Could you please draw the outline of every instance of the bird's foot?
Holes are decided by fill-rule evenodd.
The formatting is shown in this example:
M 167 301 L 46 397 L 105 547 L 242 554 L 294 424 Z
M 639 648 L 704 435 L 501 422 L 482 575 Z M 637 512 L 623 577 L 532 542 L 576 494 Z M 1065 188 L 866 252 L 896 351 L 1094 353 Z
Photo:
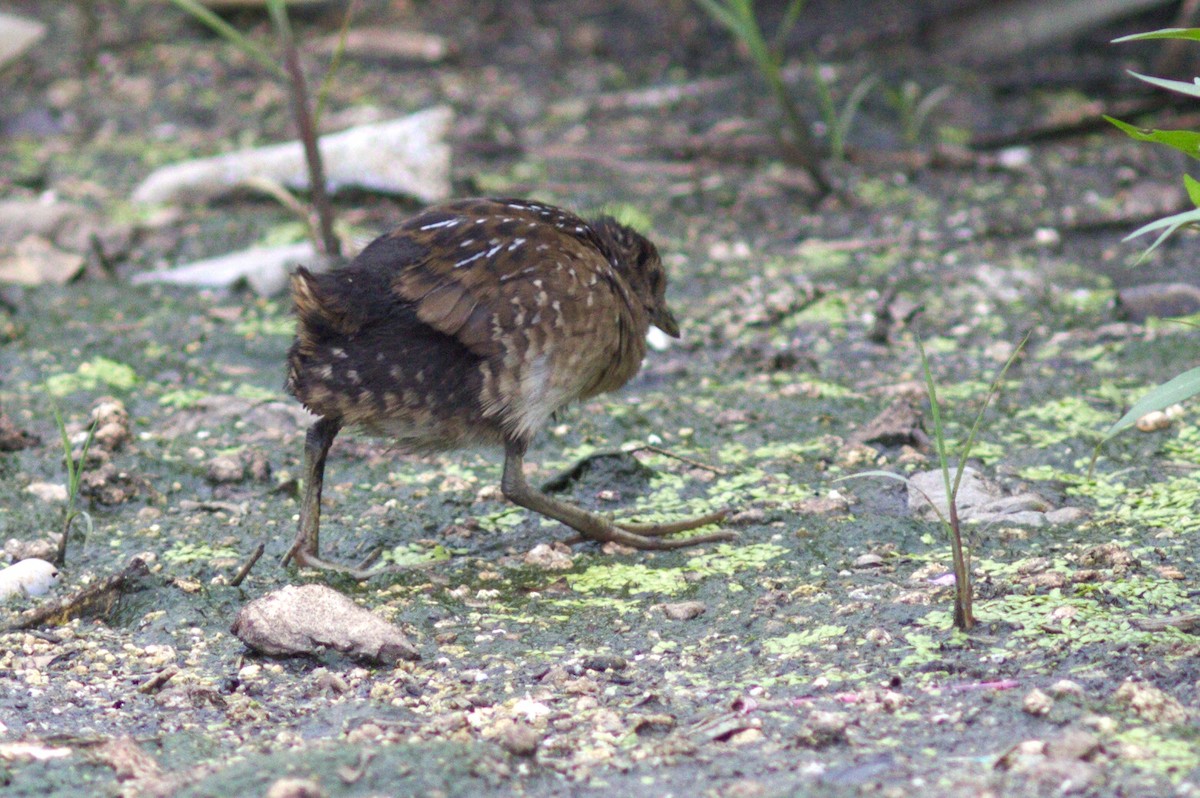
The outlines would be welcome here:
M 728 511 L 722 510 L 710 514 L 669 523 L 642 524 L 629 522 L 611 522 L 596 516 L 600 522 L 585 530 L 579 529 L 581 535 L 566 542 L 573 543 L 589 540 L 615 543 L 639 550 L 668 550 L 733 540 L 738 536 L 733 531 L 725 530 L 682 538 L 671 538 L 667 536 L 718 523 L 727 516 Z
M 312 568 L 335 573 L 343 574 L 357 581 L 365 581 L 380 574 L 397 570 L 395 566 L 386 564 L 375 565 L 383 549 L 378 547 L 373 551 L 357 566 L 351 566 L 332 562 L 321 558 L 297 546 L 290 551 L 281 564 L 286 566 L 289 560 L 294 561 L 298 567 L 307 568 Z

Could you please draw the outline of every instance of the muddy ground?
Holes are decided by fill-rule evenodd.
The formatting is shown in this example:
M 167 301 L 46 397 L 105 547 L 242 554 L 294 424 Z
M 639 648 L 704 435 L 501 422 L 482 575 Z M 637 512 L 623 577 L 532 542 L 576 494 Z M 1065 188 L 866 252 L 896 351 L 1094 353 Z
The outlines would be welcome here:
M 777 113 L 727 37 L 685 2 L 368 4 L 353 24 L 422 30 L 447 37 L 454 54 L 434 65 L 349 57 L 333 80 L 326 125 L 332 130 L 374 106 L 392 114 L 452 104 L 455 193 L 532 196 L 590 213 L 615 210 L 650 233 L 666 256 L 683 341 L 652 353 L 630 386 L 566 412 L 530 452 L 539 482 L 598 452 L 651 443 L 662 449 L 591 459 L 562 495 L 620 516 L 671 517 L 729 507 L 737 542 L 664 553 L 608 551 L 583 544 L 554 559 L 529 553 L 569 534 L 502 501 L 496 451 L 412 457 L 368 437 L 342 436 L 327 470 L 323 551 L 349 563 L 379 545 L 414 568 L 363 583 L 279 567 L 294 530 L 305 415 L 281 390 L 292 325 L 286 299 L 128 284 L 130 274 L 301 232 L 283 207 L 247 193 L 192 207 L 143 210 L 129 204 L 130 189 L 156 165 L 291 136 L 286 93 L 245 57 L 160 3 L 9 4 L 52 26 L 45 44 L 5 74 L 0 189 L 9 200 L 52 195 L 92 214 L 85 275 L 65 286 L 5 287 L 0 312 L 0 408 L 35 443 L 0 457 L 0 536 L 12 550 L 45 550 L 62 526 L 63 505 L 35 486 L 66 481 L 53 403 L 76 435 L 103 396 L 127 408 L 129 439 L 114 437 L 83 479 L 91 530 L 77 523 L 57 597 L 105 580 L 141 555 L 150 571 L 84 616 L 0 635 L 0 781 L 5 795 L 262 795 L 283 778 L 307 781 L 321 795 L 1194 795 L 1200 787 L 1196 606 L 1200 431 L 1190 408 L 1153 433 L 1129 431 L 1104 446 L 1091 477 L 1087 464 L 1101 433 L 1148 387 L 1194 366 L 1194 328 L 1130 313 L 1116 298 L 1124 286 L 1200 280 L 1194 240 L 1182 236 L 1142 263 L 1122 237 L 1139 224 L 1182 207 L 1181 160 L 1095 125 L 1053 126 L 1144 95 L 1122 70 L 1150 71 L 1155 47 L 1110 48 L 1112 36 L 1171 25 L 1174 8 L 1094 28 L 1046 49 L 978 66 L 928 55 L 951 3 L 873 4 L 846 21 L 847 3 L 812 3 L 792 38 L 796 65 L 807 51 L 834 69 L 837 97 L 871 74 L 885 86 L 951 87 L 912 143 L 878 87 L 851 127 L 849 160 L 829 165 L 842 195 L 814 203 L 806 178 L 771 146 Z M 925 406 L 916 336 L 929 350 L 951 442 L 962 442 L 994 376 L 1026 331 L 1031 337 L 988 411 L 971 462 L 1007 493 L 1037 492 L 1045 509 L 1076 508 L 1041 525 L 997 521 L 969 529 L 980 624 L 968 634 L 952 630 L 949 543 L 938 524 L 912 517 L 901 483 L 840 477 L 877 468 L 908 474 L 936 463 L 918 435 L 864 443 L 855 436 L 900 396 Z M 228 630 L 240 607 L 277 587 L 309 580 L 330 584 L 404 629 L 423 659 L 390 667 L 352 661 L 332 651 L 285 661 L 253 655 Z M 417 208 L 411 201 L 343 194 L 337 210 L 363 239 Z M 298 18 L 302 38 L 336 33 L 341 12 L 317 9 Z M 260 541 L 267 552 L 238 588 L 229 583 Z M 265 40 L 265 19 L 246 11 L 230 21 Z M 691 86 L 672 100 L 643 89 Z M 799 75 L 795 87 L 813 109 L 811 83 Z M 305 61 L 316 75 L 329 59 L 311 53 Z M 13 617 L 41 599 L 8 601 Z

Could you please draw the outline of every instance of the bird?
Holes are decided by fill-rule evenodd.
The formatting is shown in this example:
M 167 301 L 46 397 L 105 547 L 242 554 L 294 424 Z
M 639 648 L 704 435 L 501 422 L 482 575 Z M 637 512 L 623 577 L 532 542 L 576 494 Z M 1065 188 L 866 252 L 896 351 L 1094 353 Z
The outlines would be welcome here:
M 373 241 L 345 266 L 319 274 L 300 266 L 290 278 L 297 332 L 288 353 L 286 390 L 318 417 L 305 435 L 302 496 L 296 537 L 284 562 L 367 578 L 379 570 L 342 565 L 319 557 L 319 529 L 322 486 L 327 455 L 339 431 L 348 427 L 391 439 L 401 451 L 424 453 L 490 445 L 504 448 L 501 494 L 513 503 L 574 528 L 580 539 L 621 544 L 636 549 L 671 549 L 733 539 L 727 529 L 680 538 L 672 535 L 721 522 L 725 510 L 670 523 L 646 524 L 617 521 L 546 494 L 528 484 L 523 469 L 525 454 L 540 429 L 565 406 L 620 388 L 640 371 L 650 325 L 677 339 L 681 328 L 665 301 L 666 275 L 658 250 L 646 237 L 606 215 L 587 221 L 567 210 L 531 200 L 475 197 L 429 207 Z

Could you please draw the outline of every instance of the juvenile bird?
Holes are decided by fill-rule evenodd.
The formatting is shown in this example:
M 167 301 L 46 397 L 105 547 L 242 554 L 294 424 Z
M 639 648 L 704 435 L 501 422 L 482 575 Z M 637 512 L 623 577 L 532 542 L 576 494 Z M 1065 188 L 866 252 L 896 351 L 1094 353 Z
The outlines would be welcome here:
M 300 267 L 291 280 L 298 332 L 288 355 L 287 390 L 319 418 L 308 431 L 305 444 L 304 489 L 297 535 L 289 554 L 299 565 L 346 571 L 362 579 L 372 572 L 336 565 L 320 558 L 318 539 L 321 492 L 326 456 L 339 430 L 348 425 L 391 439 L 408 452 L 436 451 L 481 444 L 505 447 L 502 492 L 512 502 L 566 524 L 588 539 L 614 542 L 640 549 L 668 549 L 733 538 L 725 530 L 679 540 L 665 536 L 721 521 L 723 512 L 666 524 L 621 523 L 549 496 L 527 484 L 522 461 L 535 434 L 564 405 L 620 388 L 638 372 L 645 353 L 645 339 L 650 324 L 677 338 L 680 327 L 665 303 L 666 276 L 655 246 L 647 239 L 608 216 L 588 221 L 553 206 L 518 199 L 468 199 L 430 208 L 373 241 L 346 267 L 320 275 Z

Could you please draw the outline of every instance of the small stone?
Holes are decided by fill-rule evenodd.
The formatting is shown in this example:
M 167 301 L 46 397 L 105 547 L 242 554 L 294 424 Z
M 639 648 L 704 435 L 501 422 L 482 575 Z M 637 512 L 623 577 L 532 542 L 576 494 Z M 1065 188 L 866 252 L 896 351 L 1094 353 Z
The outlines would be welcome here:
M 1082 508 L 1076 507 L 1063 507 L 1057 509 L 1051 510 L 1045 513 L 1045 519 L 1049 524 L 1058 525 L 1063 525 L 1077 523 L 1085 520 L 1088 516 L 1087 511 Z
M 1051 248 L 1059 246 L 1062 240 L 1061 234 L 1056 228 L 1042 227 L 1036 229 L 1034 233 L 1034 240 L 1037 245 L 1043 247 Z
M 1054 705 L 1054 699 L 1039 689 L 1035 688 L 1028 693 L 1025 697 L 1022 704 L 1022 708 L 1027 714 L 1040 717 L 1048 714 Z
M 239 458 L 227 455 L 216 456 L 209 462 L 207 475 L 209 480 L 218 484 L 225 484 L 241 482 L 245 476 L 245 467 Z
M 667 618 L 674 620 L 690 620 L 698 617 L 705 613 L 707 608 L 703 602 L 697 601 L 686 601 L 684 602 L 668 603 L 659 605 Z
M 573 554 L 570 548 L 564 544 L 556 542 L 552 544 L 539 544 L 525 554 L 524 560 L 525 564 L 549 570 L 565 570 L 574 567 Z
M 46 536 L 32 540 L 20 540 L 12 537 L 4 544 L 2 554 L 9 562 L 15 563 L 22 560 L 33 559 L 52 560 L 57 552 L 57 544 Z
M 890 645 L 893 640 L 893 635 L 885 629 L 876 627 L 868 630 L 864 636 L 867 641 L 877 646 L 882 647 Z
M 1107 567 L 1119 572 L 1124 571 L 1136 563 L 1134 556 L 1120 544 L 1113 542 L 1101 544 L 1089 548 L 1080 555 L 1079 561 L 1081 565 L 1089 567 Z
M 511 720 L 505 719 L 498 726 L 496 740 L 499 745 L 511 755 L 519 757 L 531 757 L 535 755 L 540 745 L 543 734 L 531 726 Z
M 1145 721 L 1167 725 L 1182 723 L 1187 720 L 1188 713 L 1181 703 L 1172 696 L 1150 684 L 1140 682 L 1126 681 L 1113 693 L 1112 700 L 1116 703 L 1127 706 L 1139 717 Z
M 27 285 L 53 284 L 64 285 L 77 276 L 84 268 L 86 260 L 82 255 L 62 250 L 41 236 L 29 235 L 18 242 L 8 257 L 0 258 L 0 282 L 9 282 Z
M 3 12 L 0 16 L 0 66 L 6 66 L 20 57 L 44 37 L 47 28 L 45 24 L 36 20 Z
M 1082 686 L 1076 682 L 1065 679 L 1061 679 L 1053 684 L 1050 689 L 1052 695 L 1058 698 L 1070 697 L 1081 698 L 1084 694 Z
M 1150 412 L 1139 418 L 1136 422 L 1136 426 L 1139 431 L 1146 432 L 1152 432 L 1168 428 L 1171 424 L 1171 419 L 1164 411 L 1158 410 Z
M 54 483 L 36 482 L 26 487 L 26 492 L 30 493 L 40 500 L 47 503 L 63 503 L 67 501 L 68 497 L 68 492 L 66 486 Z
M 1067 760 L 1085 760 L 1091 757 L 1100 747 L 1100 739 L 1096 734 L 1082 729 L 1068 729 L 1061 736 L 1047 741 L 1046 750 L 1047 755 L 1050 759 Z
M 867 553 L 857 558 L 854 563 L 855 568 L 876 568 L 882 566 L 884 562 L 883 557 L 874 553 Z
M 847 742 L 848 717 L 846 713 L 830 711 L 814 710 L 810 714 L 797 736 L 798 743 L 813 748 L 820 748 L 835 744 Z
M 1001 150 L 997 153 L 996 160 L 997 164 L 1002 168 L 1012 170 L 1021 170 L 1027 168 L 1032 162 L 1032 152 L 1030 148 L 1025 146 L 1013 146 Z
M 265 798 L 325 798 L 325 794 L 316 782 L 311 780 L 287 777 L 277 780 L 268 789 Z

